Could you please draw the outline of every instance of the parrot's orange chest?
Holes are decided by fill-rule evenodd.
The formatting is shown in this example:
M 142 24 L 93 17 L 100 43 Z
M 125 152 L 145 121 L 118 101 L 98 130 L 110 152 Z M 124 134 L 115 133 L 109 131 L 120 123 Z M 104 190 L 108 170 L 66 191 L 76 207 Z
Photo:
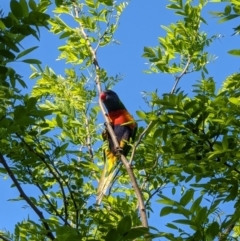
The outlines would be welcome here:
M 129 113 L 127 110 L 118 110 L 113 112 L 112 112 L 108 114 L 110 121 L 114 126 L 117 125 L 123 125 L 125 123 L 132 122 L 126 125 L 130 126 L 132 128 L 133 128 L 137 125 L 136 124 L 133 118 Z

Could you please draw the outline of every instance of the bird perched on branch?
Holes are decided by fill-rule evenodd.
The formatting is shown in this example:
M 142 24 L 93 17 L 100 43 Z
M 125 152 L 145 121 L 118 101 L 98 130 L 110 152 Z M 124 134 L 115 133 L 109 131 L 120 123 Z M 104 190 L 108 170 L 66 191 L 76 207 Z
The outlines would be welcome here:
M 137 128 L 137 124 L 133 118 L 127 110 L 115 92 L 111 90 L 107 90 L 101 93 L 100 97 L 106 108 L 108 112 L 108 117 L 117 140 L 118 141 L 121 153 L 125 156 L 127 155 L 131 147 L 128 143 L 134 140 L 136 134 Z M 117 162 L 119 158 L 117 155 L 118 149 L 117 151 L 112 140 L 108 132 L 106 130 L 103 135 L 103 139 L 108 141 L 108 148 L 104 149 L 105 157 L 105 164 L 102 175 L 99 182 L 97 194 L 97 204 L 100 204 L 102 199 L 110 185 L 113 180 L 113 178 L 117 169 Z

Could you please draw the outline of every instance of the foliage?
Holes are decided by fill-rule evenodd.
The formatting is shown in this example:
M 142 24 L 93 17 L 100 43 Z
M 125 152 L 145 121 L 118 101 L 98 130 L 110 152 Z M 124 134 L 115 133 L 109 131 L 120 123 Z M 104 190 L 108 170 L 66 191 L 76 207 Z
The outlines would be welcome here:
M 237 240 L 240 207 L 239 198 L 239 147 L 239 105 L 240 73 L 234 73 L 226 78 L 221 89 L 217 91 L 214 78 L 209 72 L 207 64 L 215 59 L 207 51 L 207 47 L 213 43 L 217 36 L 209 36 L 200 29 L 207 22 L 201 15 L 208 1 L 172 0 L 166 7 L 180 17 L 178 21 L 167 26 L 162 26 L 167 35 L 159 37 L 159 45 L 155 47 L 144 47 L 143 57 L 150 61 L 148 73 L 161 73 L 175 75 L 175 84 L 171 92 L 160 95 L 154 91 L 150 95 L 149 112 L 137 111 L 139 118 L 145 124 L 139 128 L 132 155 L 134 162 L 133 174 L 136 178 L 145 202 L 145 207 L 150 217 L 157 198 L 157 205 L 163 205 L 159 219 L 168 215 L 180 218 L 166 224 L 170 231 L 164 232 L 156 227 L 143 227 L 137 209 L 138 203 L 124 166 L 120 165 L 118 176 L 101 206 L 95 204 L 97 184 L 101 174 L 103 162 L 101 133 L 104 126 L 98 122 L 100 109 L 97 103 L 97 98 L 100 84 L 110 88 L 119 81 L 119 76 L 108 76 L 107 71 L 100 67 L 96 55 L 97 50 L 111 43 L 122 13 L 129 2 L 106 0 L 65 1 L 55 0 L 54 15 L 49 12 L 50 0 L 42 0 L 37 3 L 33 0 L 10 0 L 11 11 L 6 17 L 2 12 L 0 20 L 0 97 L 1 110 L 0 115 L 0 172 L 9 175 L 20 195 L 14 201 L 24 200 L 39 217 L 35 220 L 28 219 L 16 224 L 14 232 L 0 232 L 0 240 L 52 240 L 65 241 L 86 240 L 90 241 L 99 240 L 147 240 L 158 238 L 171 240 Z M 60 54 L 58 58 L 68 63 L 63 77 L 50 67 L 42 67 L 39 59 L 24 59 L 27 55 L 38 47 L 34 46 L 21 51 L 23 40 L 31 35 L 40 40 L 40 32 L 43 27 L 50 29 L 51 33 L 67 40 L 64 45 L 58 47 Z M 31 79 L 37 79 L 31 93 L 25 95 L 19 90 L 28 86 L 12 67 L 11 63 L 19 61 L 29 64 L 32 70 Z M 178 83 L 186 75 L 194 72 L 199 73 L 199 80 L 194 84 L 192 96 L 187 96 L 184 91 L 176 88 Z M 239 3 L 235 0 L 230 0 L 222 13 L 214 12 L 223 23 L 239 16 Z M 221 204 L 232 201 L 235 212 L 221 219 Z M 171 187 L 173 196 L 177 189 L 181 189 L 181 199 L 174 200 L 164 194 L 164 187 Z M 27 195 L 24 189 L 25 184 L 35 187 L 36 193 Z M 75 22 L 71 24 L 64 20 L 65 14 Z M 239 50 L 231 50 L 230 54 L 239 55 Z M 234 29 L 234 35 L 239 34 L 239 26 Z
M 213 15 L 218 17 L 220 18 L 219 23 L 223 23 L 230 20 L 240 17 L 240 5 L 239 1 L 235 0 L 231 0 L 227 1 L 231 4 L 226 5 L 226 6 L 223 12 L 212 12 Z M 236 56 L 240 56 L 240 49 L 232 49 L 234 50 L 229 50 L 229 52 L 228 53 Z M 234 32 L 233 35 L 237 35 L 240 34 L 240 25 L 238 25 L 238 26 L 234 28 Z M 222 0 L 214 0 L 214 2 L 222 2 Z

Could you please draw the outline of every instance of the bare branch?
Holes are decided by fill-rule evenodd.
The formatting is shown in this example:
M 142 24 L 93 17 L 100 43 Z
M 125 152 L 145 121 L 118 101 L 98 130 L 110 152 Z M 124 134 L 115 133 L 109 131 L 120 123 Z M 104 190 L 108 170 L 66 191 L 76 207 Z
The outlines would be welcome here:
M 2 154 L 0 152 L 0 161 L 6 170 L 8 174 L 12 180 L 19 192 L 21 197 L 25 200 L 38 216 L 42 222 L 47 232 L 47 236 L 52 240 L 56 239 L 55 238 L 47 222 L 43 221 L 45 218 L 42 213 L 34 204 L 28 196 L 26 195 L 21 186 L 14 175 L 12 171 L 8 165 Z

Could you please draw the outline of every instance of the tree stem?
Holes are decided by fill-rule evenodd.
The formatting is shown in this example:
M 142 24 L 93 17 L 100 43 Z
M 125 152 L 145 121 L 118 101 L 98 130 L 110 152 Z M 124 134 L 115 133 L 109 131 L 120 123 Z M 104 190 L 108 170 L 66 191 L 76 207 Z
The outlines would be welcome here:
M 31 200 L 25 193 L 22 188 L 20 184 L 17 180 L 2 154 L 0 152 L 0 161 L 6 170 L 8 174 L 12 180 L 19 192 L 21 197 L 25 200 L 38 216 L 42 222 L 47 232 L 47 236 L 52 240 L 56 239 L 55 238 L 47 222 L 43 221 L 45 218 L 42 213 L 34 204 Z
M 137 182 L 136 178 L 131 167 L 131 163 L 128 162 L 125 156 L 121 154 L 121 160 L 123 163 L 126 169 L 131 181 L 134 190 L 138 201 L 139 211 L 141 218 L 143 228 L 144 227 L 148 227 L 148 222 L 147 218 L 146 211 L 142 194 Z M 92 56 L 92 62 L 95 68 L 96 74 L 96 79 L 95 79 L 99 94 L 102 92 L 101 87 L 100 77 L 98 71 L 99 73 L 100 67 L 96 56 L 96 52 L 91 45 L 91 42 L 90 42 L 88 37 L 84 30 L 84 29 L 80 24 L 80 31 L 83 37 L 86 41 Z M 107 114 L 105 110 L 102 102 L 100 98 L 99 99 L 99 105 L 104 116 L 105 120 L 107 124 L 107 129 L 110 136 L 116 149 L 119 149 L 119 144 L 117 140 L 111 125 L 108 118 Z M 75 12 L 75 16 L 78 17 L 78 10 L 76 6 L 74 6 Z

